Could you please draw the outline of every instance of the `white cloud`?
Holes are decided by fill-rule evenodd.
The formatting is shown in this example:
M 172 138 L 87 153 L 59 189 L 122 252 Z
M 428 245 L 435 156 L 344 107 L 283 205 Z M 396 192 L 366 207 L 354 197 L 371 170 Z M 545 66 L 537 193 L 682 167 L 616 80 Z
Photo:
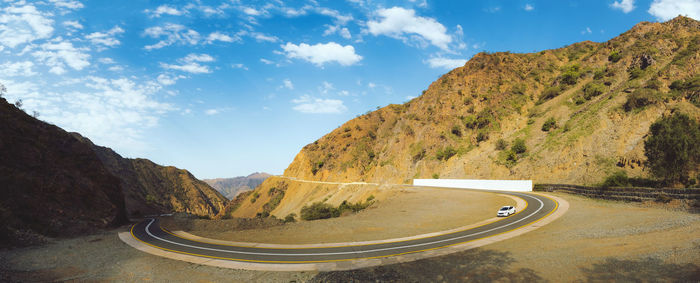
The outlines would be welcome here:
M 211 43 L 215 41 L 230 42 L 228 43 L 240 40 L 240 38 L 234 38 L 226 34 L 216 31 L 218 32 L 213 32 L 208 35 L 207 40 L 206 38 L 207 43 Z
M 42 120 L 53 123 L 68 131 L 76 131 L 89 138 L 97 144 L 111 147 L 123 154 L 130 154 L 143 149 L 145 145 L 142 141 L 142 133 L 157 124 L 160 117 L 175 108 L 169 104 L 158 101 L 154 96 L 159 89 L 158 85 L 151 82 L 138 82 L 125 78 L 113 79 L 98 77 L 88 77 L 75 80 L 74 85 L 69 91 L 64 91 L 59 87 L 49 87 L 23 82 L 3 81 L 11 91 L 9 99 L 23 99 L 24 107 L 28 112 L 35 111 L 40 112 Z
M 464 66 L 467 60 L 463 59 L 453 59 L 441 57 L 434 57 L 427 60 L 428 65 L 432 68 L 454 69 L 455 68 Z
M 296 58 L 305 60 L 319 66 L 323 66 L 323 64 L 331 62 L 336 62 L 344 66 L 354 65 L 362 59 L 362 56 L 356 54 L 354 47 L 350 45 L 342 46 L 334 42 L 330 42 L 325 44 L 320 43 L 314 45 L 310 45 L 303 43 L 297 45 L 290 43 L 282 46 L 288 58 Z
M 40 49 L 30 54 L 51 68 L 49 72 L 60 75 L 66 72 L 65 67 L 66 65 L 75 70 L 81 70 L 90 65 L 89 58 L 90 60 L 90 55 L 83 52 L 87 50 L 74 47 L 72 43 L 58 38 L 57 41 L 47 43 L 40 45 Z
M 367 86 L 371 89 L 374 89 L 376 86 L 376 84 L 371 82 L 369 82 Z
M 159 17 L 164 14 L 168 15 L 179 16 L 183 15 L 186 11 L 182 11 L 170 6 L 166 5 L 160 5 L 153 11 L 147 9 L 143 12 L 149 13 L 152 17 Z
M 274 62 L 270 60 L 264 58 L 260 58 L 260 62 L 261 62 L 268 65 L 274 64 Z
M 526 4 L 524 7 L 525 12 L 526 11 L 530 11 L 534 10 L 534 6 L 530 4 Z
M 354 18 L 350 15 L 343 15 L 338 12 L 338 11 L 326 8 L 320 7 L 316 8 L 316 10 L 319 14 L 327 16 L 334 18 L 337 23 L 341 25 L 345 25 L 345 24 L 353 19 Z
M 262 14 L 263 13 L 253 8 L 249 7 L 245 7 L 242 9 L 243 13 L 244 13 L 251 16 L 258 16 Z
M 305 95 L 291 101 L 297 105 L 292 108 L 295 110 L 302 113 L 319 114 L 333 114 L 342 113 L 348 110 L 347 109 L 342 100 L 313 98 L 307 95 Z
M 294 86 L 291 80 L 289 79 L 284 79 L 283 82 L 283 87 L 289 89 L 289 90 L 293 90 L 294 88 Z
M 230 65 L 234 68 L 242 69 L 247 71 L 248 69 L 249 71 L 248 67 L 247 67 L 243 64 L 239 63 L 235 63 L 235 64 Z
M 655 16 L 658 20 L 662 21 L 666 21 L 671 19 L 679 15 L 683 15 L 687 16 L 696 20 L 700 20 L 700 0 L 654 0 L 650 7 L 648 11 L 651 15 Z
M 195 45 L 200 41 L 201 37 L 199 33 L 180 24 L 168 23 L 162 26 L 156 26 L 147 28 L 144 32 L 145 35 L 155 39 L 165 37 L 165 38 L 152 45 L 148 45 L 144 47 L 147 50 L 157 49 L 176 44 L 184 44 Z
M 63 24 L 64 26 L 78 30 L 79 29 L 83 29 L 83 25 L 81 24 L 77 21 L 64 21 Z
M 31 76 L 38 74 L 32 70 L 34 63 L 30 61 L 23 61 L 21 62 L 7 62 L 3 64 L 0 64 L 0 70 L 2 70 L 2 75 L 11 77 L 20 76 L 26 76 L 24 77 Z
M 590 27 L 585 27 L 587 28 L 583 30 L 582 29 L 581 34 L 590 34 L 592 33 L 592 29 L 591 31 Z
M 323 81 L 321 85 L 321 86 L 318 87 L 319 92 L 323 94 L 327 94 L 330 91 L 335 89 L 332 83 L 326 82 L 328 81 Z
M 209 109 L 205 111 L 205 114 L 208 115 L 215 115 L 220 113 L 221 112 L 217 109 Z
M 2 9 L 0 15 L 0 44 L 13 48 L 21 44 L 28 43 L 38 39 L 49 38 L 53 31 L 53 20 L 47 18 L 32 5 L 26 5 L 19 7 L 13 6 L 7 7 Z
M 422 40 L 427 40 L 433 45 L 438 47 L 444 50 L 448 50 L 448 45 L 452 42 L 452 38 L 446 32 L 446 28 L 441 24 L 432 18 L 421 17 L 415 15 L 415 11 L 411 9 L 406 9 L 399 7 L 394 7 L 389 9 L 380 9 L 377 13 L 380 19 L 377 22 L 372 20 L 367 22 L 368 30 L 372 35 L 384 35 L 404 40 L 408 40 L 405 35 L 416 35 Z M 417 39 L 415 36 L 411 38 Z
M 84 6 L 81 2 L 73 0 L 49 0 L 49 2 L 53 3 L 55 7 L 61 8 L 75 10 L 83 8 Z
M 171 76 L 164 74 L 160 74 L 157 78 L 158 83 L 159 83 L 164 86 L 172 85 L 176 83 L 178 79 L 183 78 L 185 77 L 181 76 Z
M 616 1 L 614 2 L 610 5 L 612 8 L 621 10 L 624 13 L 628 13 L 635 9 L 634 2 L 634 0 L 622 0 L 620 1 Z
M 124 30 L 118 26 L 116 26 L 106 32 L 95 32 L 87 35 L 86 38 L 93 44 L 98 46 L 98 50 L 102 50 L 106 47 L 112 47 L 120 44 L 121 43 L 117 38 L 116 40 L 116 35 L 120 34 L 124 32 Z
M 352 37 L 349 30 L 345 27 L 343 27 L 336 25 L 327 25 L 327 29 L 324 31 L 323 36 L 326 36 L 331 35 L 337 33 L 342 37 L 346 39 L 351 39 Z
M 270 36 L 260 33 L 252 33 L 252 35 L 256 40 L 260 42 L 264 41 L 269 42 L 276 42 L 279 40 L 278 38 L 274 36 Z
M 103 64 L 113 64 L 117 63 L 111 58 L 107 57 L 102 57 L 104 58 L 99 58 L 98 61 L 99 62 Z
M 216 60 L 213 57 L 207 54 L 196 54 L 192 53 L 183 58 L 178 60 L 179 65 L 177 64 L 171 64 L 161 63 L 161 68 L 181 71 L 195 74 L 210 73 L 212 72 L 209 66 L 203 65 L 199 63 L 212 62 Z
M 112 66 L 107 69 L 110 71 L 117 72 L 122 71 L 125 69 L 121 66 L 117 65 L 113 66 Z

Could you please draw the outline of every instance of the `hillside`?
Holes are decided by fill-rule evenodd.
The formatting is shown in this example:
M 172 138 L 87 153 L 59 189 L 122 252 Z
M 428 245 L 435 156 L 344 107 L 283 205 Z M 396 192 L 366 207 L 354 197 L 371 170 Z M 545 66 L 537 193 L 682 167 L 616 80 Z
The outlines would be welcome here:
M 265 173 L 260 173 L 256 172 L 247 176 L 242 176 L 231 178 L 226 178 L 206 179 L 202 180 L 222 194 L 228 199 L 232 199 L 241 193 L 252 190 L 258 186 L 266 179 L 272 175 Z
M 91 146 L 108 171 L 119 178 L 125 200 L 126 209 L 129 216 L 136 217 L 144 215 L 177 212 L 184 212 L 204 216 L 212 217 L 216 215 L 224 208 L 228 201 L 225 197 L 204 182 L 197 179 L 188 171 L 171 166 L 160 166 L 147 159 L 132 159 L 124 158 L 109 148 L 95 145 L 88 139 L 77 134 L 73 134 L 85 143 Z
M 60 128 L 35 119 L 0 98 L 0 185 L 0 247 L 27 244 L 37 239 L 37 235 L 54 236 L 71 236 L 117 226 L 127 222 L 122 191 L 119 180 L 108 171 L 91 148 Z
M 649 172 L 644 167 L 643 143 L 652 122 L 665 115 L 678 110 L 696 119 L 700 119 L 700 22 L 686 17 L 678 17 L 665 23 L 642 22 L 607 43 L 581 42 L 557 49 L 525 54 L 505 52 L 477 54 L 462 67 L 452 70 L 434 82 L 418 97 L 403 105 L 390 105 L 351 120 L 302 149 L 284 172 L 284 177 L 316 181 L 355 182 L 361 181 L 384 184 L 409 183 L 415 178 L 531 179 L 536 183 L 595 184 L 614 171 L 623 170 L 630 176 L 649 177 Z M 258 195 L 264 195 L 273 187 L 280 188 L 279 180 L 268 180 L 259 187 Z M 301 195 L 286 194 L 282 202 L 313 201 Z M 522 140 L 519 151 L 511 150 L 516 140 Z M 263 202 L 253 210 L 263 211 Z

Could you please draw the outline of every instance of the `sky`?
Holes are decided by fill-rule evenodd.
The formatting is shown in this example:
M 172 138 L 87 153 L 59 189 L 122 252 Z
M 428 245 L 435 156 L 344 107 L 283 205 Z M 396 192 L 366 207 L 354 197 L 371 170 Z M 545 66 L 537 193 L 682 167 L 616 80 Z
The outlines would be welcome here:
M 700 20 L 700 0 L 570 0 L 398 1 L 349 0 L 265 1 L 95 1 L 61 0 L 26 1 L 0 0 L 0 82 L 8 90 L 3 96 L 11 103 L 21 99 L 24 111 L 68 131 L 78 132 L 100 145 L 110 147 L 126 158 L 149 158 L 159 164 L 188 169 L 198 178 L 235 177 L 259 171 L 280 175 L 301 149 L 356 116 L 392 103 L 403 103 L 417 96 L 442 74 L 462 65 L 476 53 L 506 51 L 524 53 L 556 48 L 586 40 L 604 42 L 629 29 L 640 21 L 666 21 L 680 14 Z

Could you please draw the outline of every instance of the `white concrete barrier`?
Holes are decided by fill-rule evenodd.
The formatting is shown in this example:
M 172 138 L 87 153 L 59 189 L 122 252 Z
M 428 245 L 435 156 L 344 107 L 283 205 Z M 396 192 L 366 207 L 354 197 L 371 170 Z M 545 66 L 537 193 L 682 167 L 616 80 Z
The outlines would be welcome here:
M 528 192 L 532 191 L 533 186 L 532 184 L 532 180 L 481 180 L 459 179 L 413 179 L 413 185 L 416 186 L 440 187 L 449 188 L 477 189 L 490 190 L 515 191 Z

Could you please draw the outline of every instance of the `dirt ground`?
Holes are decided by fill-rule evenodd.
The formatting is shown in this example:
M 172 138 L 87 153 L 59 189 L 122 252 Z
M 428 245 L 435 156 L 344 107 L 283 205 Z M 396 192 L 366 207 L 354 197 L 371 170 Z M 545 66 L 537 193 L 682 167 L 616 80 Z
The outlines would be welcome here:
M 377 203 L 358 213 L 336 218 L 311 221 L 304 221 L 260 229 L 232 229 L 225 231 L 203 225 L 189 225 L 184 227 L 187 232 L 200 236 L 216 239 L 245 242 L 288 244 L 308 244 L 379 240 L 412 236 L 457 228 L 495 217 L 495 213 L 501 205 L 515 205 L 515 201 L 508 197 L 489 193 L 444 189 L 403 188 L 391 198 Z M 164 226 L 171 230 L 177 230 L 185 225 L 174 225 L 166 222 Z
M 309 272 L 265 272 L 225 269 L 199 265 L 157 257 L 134 249 L 121 242 L 114 231 L 73 239 L 55 240 L 43 246 L 0 251 L 0 281 L 80 281 L 233 282 L 347 282 L 353 280 L 360 282 L 388 281 L 393 282 L 458 282 L 462 281 L 481 282 L 533 282 L 544 281 L 559 282 L 612 281 L 635 282 L 700 282 L 700 215 L 651 205 L 594 200 L 561 193 L 554 194 L 569 201 L 571 207 L 565 215 L 540 229 L 509 239 L 479 248 L 444 256 L 399 264 L 350 271 L 321 273 Z M 414 210 L 428 210 L 436 208 L 437 197 L 431 202 L 426 199 Z M 354 225 L 360 214 L 331 220 L 349 225 Z M 407 206 L 397 206 L 394 213 L 400 215 Z M 401 222 L 409 219 L 391 215 Z M 287 227 L 306 227 L 299 223 Z M 313 221 L 319 225 L 327 225 L 322 221 Z

